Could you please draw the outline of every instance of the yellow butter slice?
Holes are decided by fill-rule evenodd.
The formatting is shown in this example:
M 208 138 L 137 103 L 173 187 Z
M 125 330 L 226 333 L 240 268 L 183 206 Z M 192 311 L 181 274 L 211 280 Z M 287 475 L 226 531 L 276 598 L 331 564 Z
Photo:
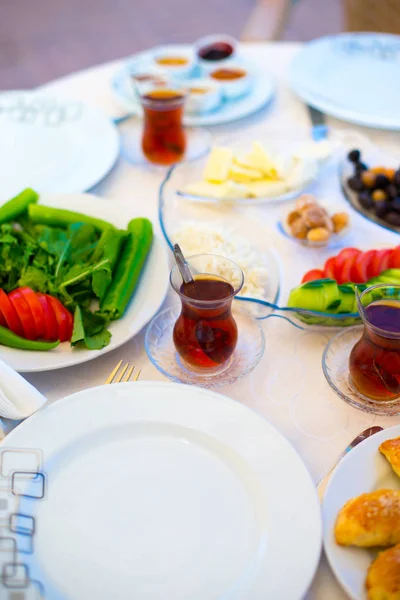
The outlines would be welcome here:
M 204 170 L 203 176 L 206 181 L 220 183 L 225 181 L 228 179 L 229 173 L 233 158 L 233 153 L 231 149 L 220 147 L 214 147 L 211 151 Z

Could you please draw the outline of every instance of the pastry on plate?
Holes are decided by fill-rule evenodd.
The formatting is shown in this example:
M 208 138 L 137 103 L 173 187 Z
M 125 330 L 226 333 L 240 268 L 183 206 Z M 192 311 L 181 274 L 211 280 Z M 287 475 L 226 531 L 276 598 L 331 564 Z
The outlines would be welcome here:
M 387 440 L 380 445 L 379 448 L 380 452 L 384 455 L 389 462 L 393 469 L 396 474 L 400 477 L 400 437 L 388 440 Z
M 369 600 L 400 600 L 400 544 L 381 553 L 371 565 L 368 571 L 366 582 L 367 592 Z
M 338 515 L 335 526 L 335 537 L 338 544 L 346 546 L 352 545 L 361 547 L 388 546 L 400 543 L 400 491 L 384 489 L 363 494 L 348 501 L 341 510 Z

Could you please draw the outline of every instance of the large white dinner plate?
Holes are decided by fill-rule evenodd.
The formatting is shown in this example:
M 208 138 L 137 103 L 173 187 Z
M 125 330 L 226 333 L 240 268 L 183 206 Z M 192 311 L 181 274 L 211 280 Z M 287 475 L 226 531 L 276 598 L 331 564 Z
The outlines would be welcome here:
M 377 554 L 370 550 L 352 547 L 342 547 L 336 544 L 334 537 L 334 525 L 339 511 L 348 500 L 361 494 L 383 488 L 400 489 L 400 480 L 394 473 L 386 458 L 381 455 L 378 449 L 380 444 L 385 440 L 400 436 L 400 424 L 373 435 L 364 441 L 350 452 L 341 462 L 335 471 L 327 487 L 323 503 L 323 533 L 325 550 L 330 564 L 338 580 L 352 600 L 367 600 L 365 589 L 365 581 L 368 568 Z
M 169 271 L 166 254 L 165 246 L 159 237 L 154 236 L 153 244 L 137 288 L 123 318 L 111 322 L 109 329 L 112 335 L 109 345 L 100 350 L 90 350 L 78 348 L 71 348 L 69 342 L 64 342 L 54 349 L 47 352 L 22 350 L 0 346 L 0 357 L 16 370 L 22 372 L 38 372 L 76 365 L 93 359 L 122 345 L 138 333 L 151 319 L 161 306 L 167 293 Z M 113 200 L 108 200 L 87 194 L 73 194 L 56 196 L 40 196 L 40 203 L 51 206 L 73 210 L 103 219 L 120 228 L 125 228 L 131 218 L 142 215 L 133 211 L 127 216 L 126 209 Z
M 399 66 L 400 56 L 400 36 L 374 33 L 345 33 L 315 40 L 307 44 L 292 61 L 290 72 L 290 82 L 293 89 L 304 101 L 324 112 L 340 119 L 375 128 L 400 129 L 400 113 L 398 109 L 398 99 L 400 92 Z
M 185 126 L 213 126 L 238 120 L 246 117 L 258 111 L 272 100 L 275 92 L 275 84 L 272 76 L 265 72 L 254 71 L 254 84 L 251 92 L 245 96 L 234 100 L 225 100 L 213 111 L 201 114 L 184 114 L 184 122 Z M 156 50 L 159 54 L 172 46 L 170 45 L 157 47 L 133 56 L 114 74 L 111 84 L 115 96 L 127 111 L 131 113 L 141 115 L 142 109 L 132 89 L 130 78 L 130 66 L 133 61 L 136 65 L 139 60 L 147 61 Z M 173 45 L 177 52 L 181 49 L 187 50 L 188 45 Z
M 0 198 L 5 201 L 26 187 L 31 187 L 42 193 L 72 193 L 84 191 L 92 187 L 106 175 L 113 166 L 119 155 L 119 136 L 115 125 L 102 113 L 97 109 L 80 103 L 54 98 L 41 92 L 6 92 L 0 94 L 0 153 L 1 175 Z
M 314 486 L 303 463 L 290 445 L 277 430 L 251 410 L 214 392 L 178 384 L 154 382 L 143 382 L 98 387 L 69 396 L 38 412 L 11 433 L 0 447 L 0 452 L 11 448 L 40 449 L 46 481 L 44 500 L 22 499 L 19 511 L 35 517 L 34 555 L 20 557 L 29 565 L 31 577 L 43 582 L 46 598 L 84 600 L 90 598 L 128 600 L 301 600 L 314 574 L 320 553 L 321 533 L 320 512 Z M 30 488 L 23 485 L 23 478 L 18 478 L 20 492 L 28 494 Z M 0 472 L 12 471 L 7 453 L 8 466 Z M 20 453 L 14 460 L 24 459 Z

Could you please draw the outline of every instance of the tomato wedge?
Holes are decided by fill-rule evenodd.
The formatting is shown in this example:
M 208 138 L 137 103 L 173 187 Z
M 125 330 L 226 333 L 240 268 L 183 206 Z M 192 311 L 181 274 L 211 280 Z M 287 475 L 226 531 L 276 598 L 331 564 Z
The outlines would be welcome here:
M 376 252 L 375 250 L 371 250 L 366 252 L 360 252 L 356 258 L 353 264 L 351 272 L 351 281 L 355 283 L 366 283 L 371 277 L 370 273 L 375 256 Z
M 336 258 L 336 269 L 335 271 L 336 277 L 335 277 L 338 283 L 344 283 L 350 281 L 350 279 L 343 279 L 343 270 L 345 263 L 348 269 L 349 259 L 354 259 L 358 256 L 360 252 L 358 249 L 351 247 L 348 248 L 345 248 L 340 251 Z M 346 272 L 345 275 L 351 276 L 351 273 Z
M 370 277 L 376 277 L 381 273 L 389 268 L 389 266 L 392 254 L 392 249 L 384 249 L 382 250 L 377 250 L 373 259 L 371 263 L 371 267 L 370 272 L 371 273 Z
M 336 279 L 336 257 L 331 257 L 325 262 L 324 269 L 324 274 L 325 278 Z
M 33 316 L 34 321 L 36 329 L 37 338 L 43 338 L 45 334 L 45 330 L 44 311 L 41 303 L 38 298 L 36 294 L 31 288 L 27 287 L 20 287 L 19 290 L 23 295 L 28 304 Z
M 302 283 L 304 283 L 315 280 L 322 279 L 324 278 L 324 273 L 322 270 L 318 269 L 312 269 L 306 273 L 303 277 L 302 279 Z
M 58 338 L 61 342 L 69 340 L 71 336 L 70 333 L 70 315 L 67 310 L 60 301 L 56 298 L 49 295 L 46 295 L 51 304 L 57 321 L 58 329 Z
M 19 289 L 16 289 L 8 294 L 8 298 L 13 305 L 16 311 L 22 325 L 23 335 L 26 339 L 33 340 L 37 339 L 37 333 L 34 320 L 33 315 L 28 303 L 23 295 Z
M 392 252 L 389 264 L 389 268 L 395 268 L 400 269 L 400 246 L 398 246 L 392 250 Z
M 58 325 L 54 311 L 51 303 L 48 299 L 47 295 L 37 292 L 36 295 L 43 309 L 44 319 L 44 339 L 50 341 L 54 341 L 58 340 Z
M 353 267 L 361 251 L 357 251 L 359 252 L 350 256 L 345 260 L 342 266 L 340 274 L 340 279 L 339 283 L 343 283 L 352 282 L 352 275 Z
M 0 310 L 1 312 L 7 327 L 16 334 L 21 336 L 23 335 L 23 331 L 20 319 L 13 305 L 4 291 L 0 288 Z

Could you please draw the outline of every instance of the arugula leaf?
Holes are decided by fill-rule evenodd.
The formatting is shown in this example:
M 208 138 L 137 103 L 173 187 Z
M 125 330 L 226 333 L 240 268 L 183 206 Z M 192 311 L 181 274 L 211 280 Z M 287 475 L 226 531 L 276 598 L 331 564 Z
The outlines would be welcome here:
M 93 313 L 89 311 L 82 310 L 79 306 L 76 306 L 74 314 L 74 323 L 73 332 L 71 340 L 71 345 L 75 346 L 76 345 L 82 346 L 92 350 L 100 349 L 109 344 L 111 333 L 105 328 L 108 324 L 108 319 L 104 316 L 98 313 Z
M 47 273 L 43 270 L 39 269 L 34 266 L 28 266 L 22 273 L 17 283 L 19 287 L 25 286 L 33 289 L 40 292 L 45 293 L 49 291 L 49 277 Z

